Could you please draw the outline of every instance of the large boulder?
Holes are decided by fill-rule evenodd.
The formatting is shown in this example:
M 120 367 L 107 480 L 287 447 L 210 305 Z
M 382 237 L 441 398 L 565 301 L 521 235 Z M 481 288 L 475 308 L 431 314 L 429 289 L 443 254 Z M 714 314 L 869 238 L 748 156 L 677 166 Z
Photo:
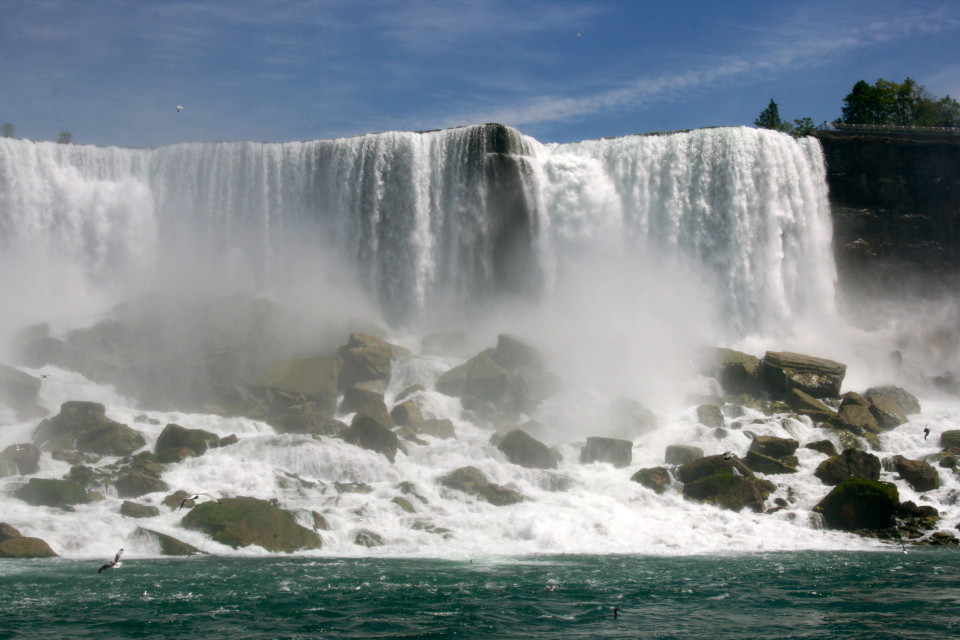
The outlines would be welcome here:
M 136 518 L 149 518 L 159 516 L 159 508 L 152 506 L 143 504 L 128 500 L 124 500 L 120 508 L 120 514 L 125 517 Z
M 789 457 L 786 459 L 776 458 L 762 454 L 754 450 L 749 450 L 743 460 L 743 461 L 752 471 L 767 474 L 773 474 L 796 473 L 798 470 L 798 461 L 796 457 Z
M 371 417 L 358 415 L 354 419 L 350 427 L 341 433 L 340 437 L 348 443 L 383 454 L 390 462 L 394 462 L 399 445 L 399 441 L 396 435 L 386 427 Z
M 220 438 L 214 433 L 200 429 L 191 429 L 170 422 L 164 429 L 159 436 L 156 443 L 155 451 L 159 456 L 164 450 L 184 448 L 191 450 L 197 456 L 202 455 L 210 448 L 216 448 L 220 446 Z
M 960 430 L 946 430 L 940 433 L 940 446 L 945 449 L 960 449 Z
M 894 484 L 861 477 L 852 477 L 842 481 L 813 509 L 823 515 L 827 528 L 849 531 L 885 529 L 894 525 L 896 515 L 900 507 L 898 490 Z
M 699 423 L 712 428 L 719 428 L 724 426 L 725 422 L 721 407 L 715 404 L 702 404 L 697 407 L 697 418 Z
M 687 445 L 667 445 L 665 452 L 665 464 L 682 465 L 687 463 L 704 457 L 704 453 L 702 449 L 698 447 Z
M 668 470 L 665 467 L 641 468 L 631 477 L 631 481 L 636 482 L 647 488 L 652 489 L 655 493 L 660 494 L 664 493 L 671 484 L 672 479 Z
M 432 419 L 421 421 L 412 427 L 413 431 L 418 435 L 424 435 L 444 439 L 455 438 L 456 434 L 454 426 L 451 420 L 447 419 Z
M 474 496 L 495 506 L 506 506 L 523 501 L 524 497 L 518 491 L 489 482 L 481 470 L 472 466 L 468 466 L 456 470 L 440 478 L 440 485 Z
M 161 555 L 168 556 L 189 556 L 202 554 L 206 553 L 199 549 L 174 537 L 147 528 L 139 527 L 133 532 L 133 537 L 145 541 L 149 544 L 154 544 L 159 547 Z
M 619 396 L 612 400 L 607 410 L 606 420 L 609 426 L 605 430 L 610 437 L 620 437 L 626 439 L 632 439 L 656 429 L 657 423 L 655 415 L 639 401 L 625 396 Z
M 789 408 L 796 412 L 797 414 L 807 416 L 817 423 L 821 423 L 834 417 L 836 412 L 820 400 L 806 393 L 798 388 L 791 388 L 788 393 L 785 400 Z
M 124 424 L 112 421 L 106 424 L 92 427 L 77 434 L 76 441 L 76 448 L 80 451 L 103 455 L 118 456 L 128 455 L 146 445 L 145 439 L 141 433 Z
M 372 403 L 383 405 L 386 412 L 384 397 L 384 385 L 379 381 L 368 381 L 355 384 L 345 389 L 338 411 L 341 414 L 356 413 L 360 408 Z
M 940 477 L 936 469 L 925 461 L 908 459 L 900 455 L 896 455 L 892 460 L 893 469 L 917 492 L 923 492 L 933 490 L 940 487 Z
M 760 361 L 757 357 L 731 349 L 706 347 L 701 350 L 700 356 L 704 373 L 716 377 L 726 395 L 757 395 L 759 391 L 759 379 Z
M 390 416 L 395 424 L 399 426 L 415 426 L 424 420 L 419 402 L 410 399 L 397 404 L 390 412 Z
M 830 398 L 839 396 L 842 383 L 846 370 L 846 365 L 835 361 L 789 352 L 774 352 L 768 351 L 761 362 L 760 375 L 764 388 L 774 396 L 784 398 L 788 395 L 790 389 L 797 388 L 815 398 Z
M 875 434 L 880 431 L 880 427 L 871 409 L 870 402 L 858 393 L 848 392 L 844 394 L 838 413 L 826 421 L 825 426 L 832 428 L 848 431 L 856 435 L 863 435 L 869 433 Z
M 82 504 L 90 502 L 90 498 L 82 486 L 78 483 L 69 480 L 31 478 L 28 483 L 18 488 L 14 493 L 15 497 L 35 506 L 64 507 L 77 504 Z
M 785 459 L 793 456 L 799 446 L 799 442 L 791 438 L 781 438 L 773 436 L 768 436 L 758 435 L 753 438 L 749 450 L 772 458 Z
M 0 558 L 37 558 L 56 557 L 58 556 L 45 541 L 39 538 L 22 536 L 7 539 L 0 542 Z
M 42 416 L 43 412 L 42 408 L 37 404 L 37 400 L 41 385 L 41 380 L 11 367 L 0 364 L 0 404 L 4 404 L 15 410 L 21 419 L 27 419 Z
M 345 389 L 358 383 L 379 380 L 389 380 L 392 363 L 394 359 L 409 355 L 409 350 L 387 342 L 374 336 L 362 333 L 352 333 L 347 344 L 338 349 L 338 354 L 344 364 L 339 376 L 339 389 Z
M 251 497 L 222 498 L 220 502 L 204 502 L 194 507 L 181 521 L 182 527 L 207 533 L 216 542 L 236 548 L 258 545 L 271 552 L 293 552 L 306 549 L 320 549 L 323 540 L 313 531 L 297 524 L 294 515 L 264 500 Z
M 497 361 L 495 349 L 487 349 L 465 363 L 447 371 L 439 376 L 436 383 L 436 389 L 443 394 L 458 397 L 468 396 L 491 402 L 496 402 L 503 398 L 509 387 L 511 377 L 509 371 Z
M 0 453 L 0 477 L 17 474 L 24 475 L 32 475 L 39 470 L 40 449 L 34 445 L 27 443 L 10 445 Z
M 629 466 L 632 461 L 632 454 L 633 442 L 625 440 L 601 437 L 588 437 L 585 445 L 580 452 L 580 463 L 585 464 L 596 462 L 602 462 L 609 463 L 618 468 Z
M 549 447 L 532 437 L 521 429 L 515 429 L 507 434 L 497 446 L 507 457 L 510 462 L 527 468 L 554 469 L 558 466 L 557 456 Z
M 815 470 L 814 475 L 827 485 L 837 485 L 847 478 L 865 478 L 878 482 L 881 469 L 881 462 L 876 456 L 858 449 L 846 449 L 839 455 L 823 461 Z
M 39 447 L 47 449 L 73 449 L 105 455 L 128 455 L 145 445 L 145 439 L 138 431 L 109 419 L 105 414 L 105 407 L 101 403 L 82 401 L 67 401 L 62 404 L 59 415 L 40 421 L 32 438 Z
M 888 398 L 894 402 L 898 411 L 904 415 L 916 414 L 921 412 L 921 406 L 917 398 L 911 393 L 897 386 L 891 385 L 887 385 L 868 388 L 864 395 L 872 401 L 874 397 L 878 397 L 882 396 Z
M 713 455 L 689 462 L 677 468 L 677 475 L 683 484 L 683 494 L 686 498 L 735 511 L 739 511 L 746 507 L 758 513 L 764 510 L 766 497 L 777 488 L 772 482 L 757 478 L 749 468 L 736 458 L 726 459 L 721 455 Z

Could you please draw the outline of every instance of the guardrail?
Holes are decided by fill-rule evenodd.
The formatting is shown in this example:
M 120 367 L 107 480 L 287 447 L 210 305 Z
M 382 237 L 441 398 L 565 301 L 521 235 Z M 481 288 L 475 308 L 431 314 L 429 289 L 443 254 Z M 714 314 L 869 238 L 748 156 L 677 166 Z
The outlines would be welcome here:
M 884 125 L 833 123 L 827 123 L 825 122 L 817 127 L 817 129 L 823 131 L 858 132 L 877 132 L 900 133 L 922 134 L 939 135 L 960 135 L 960 126 L 945 126 L 939 127 L 904 125 Z

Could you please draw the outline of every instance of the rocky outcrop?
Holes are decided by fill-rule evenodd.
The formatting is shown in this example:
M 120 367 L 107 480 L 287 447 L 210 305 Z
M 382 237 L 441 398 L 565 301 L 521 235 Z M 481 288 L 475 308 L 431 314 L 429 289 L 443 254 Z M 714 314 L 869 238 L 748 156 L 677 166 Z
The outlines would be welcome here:
M 40 422 L 33 435 L 34 442 L 43 449 L 53 450 L 72 449 L 104 455 L 128 455 L 145 445 L 145 439 L 138 431 L 109 419 L 105 414 L 105 407 L 101 403 L 81 401 L 67 401 L 62 404 L 58 415 Z
M 0 558 L 41 558 L 58 556 L 45 541 L 39 538 L 23 536 L 17 529 L 5 523 L 0 523 Z
M 339 388 L 344 389 L 362 382 L 375 381 L 389 381 L 392 360 L 409 355 L 409 350 L 387 342 L 377 337 L 362 333 L 352 333 L 347 344 L 338 349 L 338 355 L 344 364 L 339 376 Z
M 916 492 L 924 492 L 936 489 L 940 487 L 940 478 L 936 469 L 926 462 L 918 460 L 911 460 L 900 455 L 893 457 L 891 466 Z
M 510 462 L 527 468 L 548 469 L 555 469 L 558 465 L 557 455 L 544 444 L 531 436 L 521 429 L 516 429 L 509 432 L 500 442 L 497 446 L 507 457 Z
M 834 457 L 839 455 L 833 442 L 829 440 L 821 440 L 808 443 L 803 447 L 805 448 L 817 451 L 829 457 Z
M 900 507 L 898 491 L 893 483 L 883 483 L 876 480 L 862 477 L 850 477 L 841 481 L 814 509 L 823 515 L 827 528 L 849 531 L 883 529 L 891 527 L 895 524 L 894 519 Z
M 161 555 L 168 556 L 184 556 L 201 555 L 206 553 L 199 549 L 172 536 L 139 526 L 133 533 L 133 538 L 145 541 L 149 544 L 155 544 L 159 546 Z
M 236 548 L 258 545 L 268 551 L 289 553 L 301 550 L 322 548 L 322 540 L 318 534 L 297 524 L 293 514 L 273 505 L 267 501 L 251 497 L 222 498 L 220 502 L 206 502 L 196 505 L 180 522 L 186 528 L 203 532 L 219 543 Z
M 171 423 L 166 426 L 157 439 L 155 451 L 159 458 L 163 459 L 168 451 L 179 449 L 187 449 L 191 451 L 193 456 L 199 456 L 204 454 L 208 448 L 215 448 L 220 446 L 220 438 L 216 434 L 200 429 L 192 429 Z
M 390 462 L 394 462 L 399 445 L 399 440 L 394 433 L 374 419 L 366 416 L 357 416 L 349 428 L 341 433 L 340 437 L 345 441 L 356 446 L 380 453 L 386 457 Z
M 858 449 L 846 449 L 839 455 L 823 461 L 815 470 L 814 475 L 827 485 L 838 485 L 844 480 L 850 478 L 864 478 L 875 481 L 879 480 L 881 465 L 879 458 L 871 454 Z
M 867 433 L 879 433 L 881 429 L 872 411 L 870 402 L 860 394 L 853 392 L 848 392 L 844 394 L 838 413 L 826 421 L 825 426 L 832 428 L 848 431 L 856 435 L 863 435 Z
M 120 508 L 120 515 L 132 518 L 149 518 L 159 516 L 159 509 L 156 507 L 142 504 L 128 500 L 124 500 Z
M 704 453 L 701 448 L 687 445 L 667 445 L 665 452 L 665 463 L 673 465 L 682 465 L 703 457 Z
M 606 420 L 608 425 L 603 432 L 611 437 L 620 437 L 626 439 L 631 439 L 654 430 L 657 426 L 656 416 L 650 410 L 637 400 L 624 396 L 620 396 L 611 401 L 607 411 Z
M 663 467 L 648 468 L 640 469 L 631 477 L 631 481 L 636 482 L 658 494 L 663 494 L 671 484 L 672 479 L 668 470 Z
M 705 457 L 685 464 L 677 468 L 677 476 L 683 484 L 683 494 L 686 498 L 735 511 L 748 508 L 756 512 L 764 512 L 766 497 L 777 488 L 772 482 L 757 478 L 749 468 L 736 458 L 725 460 L 721 454 Z
M 39 470 L 39 460 L 41 454 L 39 448 L 32 444 L 28 443 L 10 445 L 0 453 L 0 477 L 18 474 L 21 475 L 31 475 L 35 473 Z
M 751 470 L 766 474 L 796 473 L 799 464 L 798 459 L 793 455 L 800 444 L 795 440 L 770 436 L 755 436 L 743 461 Z
M 41 385 L 41 380 L 8 366 L 0 364 L 0 402 L 15 410 L 19 417 L 24 420 L 42 416 L 45 412 L 37 403 L 39 393 Z
M 472 466 L 468 466 L 456 470 L 440 478 L 440 484 L 445 487 L 459 491 L 474 496 L 495 506 L 507 506 L 523 501 L 524 497 L 518 491 L 489 482 L 481 470 Z
M 788 393 L 785 401 L 790 408 L 798 414 L 806 416 L 810 418 L 816 423 L 821 423 L 834 417 L 836 412 L 820 400 L 812 396 L 797 388 L 791 388 Z
M 761 362 L 760 375 L 764 388 L 775 397 L 786 398 L 791 389 L 798 389 L 815 398 L 826 398 L 839 396 L 842 383 L 846 370 L 846 365 L 830 360 L 789 352 L 774 352 L 768 351 Z
M 580 463 L 585 464 L 596 462 L 603 462 L 612 464 L 616 469 L 631 465 L 633 442 L 626 440 L 598 437 L 588 437 L 585 445 L 580 452 Z
M 757 396 L 760 392 L 759 381 L 760 361 L 757 357 L 731 349 L 710 347 L 706 347 L 701 350 L 699 357 L 703 374 L 717 378 L 725 394 L 733 396 L 744 394 Z
M 77 504 L 84 504 L 90 502 L 90 498 L 81 485 L 72 481 L 46 478 L 42 479 L 36 478 L 31 478 L 28 483 L 18 488 L 14 493 L 15 497 L 34 506 L 65 507 Z
M 167 486 L 161 478 L 163 472 L 163 468 L 154 455 L 147 452 L 142 452 L 127 462 L 119 471 L 115 481 L 115 485 L 120 498 L 133 498 L 152 493 L 166 490 Z

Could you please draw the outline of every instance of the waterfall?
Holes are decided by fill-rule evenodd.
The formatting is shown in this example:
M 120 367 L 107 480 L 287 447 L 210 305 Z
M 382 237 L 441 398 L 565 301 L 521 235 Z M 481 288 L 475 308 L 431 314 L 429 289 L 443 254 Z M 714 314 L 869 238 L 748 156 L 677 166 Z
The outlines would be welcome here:
M 107 148 L 0 139 L 0 225 L 5 293 L 49 311 L 51 299 L 74 300 L 76 291 L 108 300 L 160 287 L 252 288 L 260 292 L 321 278 L 356 287 L 392 322 L 416 326 L 428 317 L 476 313 L 504 299 L 547 300 L 571 273 L 602 261 L 613 273 L 642 269 L 638 256 L 666 268 L 688 269 L 709 284 L 725 323 L 734 335 L 772 331 L 804 313 L 832 313 L 834 276 L 823 160 L 818 142 L 750 128 L 725 128 L 548 146 L 498 124 L 420 133 L 394 132 L 338 140 L 288 143 L 231 142 L 176 145 L 154 149 Z M 18 321 L 35 319 L 24 310 Z

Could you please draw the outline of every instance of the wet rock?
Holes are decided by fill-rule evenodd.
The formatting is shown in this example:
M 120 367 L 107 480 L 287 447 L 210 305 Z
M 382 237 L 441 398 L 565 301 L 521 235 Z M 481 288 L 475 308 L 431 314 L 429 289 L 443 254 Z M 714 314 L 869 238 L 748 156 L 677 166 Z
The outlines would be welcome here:
M 390 501 L 397 505 L 403 511 L 407 513 L 415 513 L 416 509 L 415 509 L 410 501 L 400 496 L 396 496 Z
M 489 482 L 481 470 L 475 467 L 469 466 L 455 470 L 440 479 L 440 485 L 474 496 L 495 506 L 506 506 L 523 501 L 524 497 L 518 491 Z
M 315 511 L 311 511 L 311 515 L 313 520 L 314 530 L 329 530 L 330 528 L 329 524 L 325 517 L 321 514 Z
M 133 533 L 133 537 L 159 546 L 161 555 L 168 556 L 181 556 L 204 555 L 206 553 L 191 545 L 171 536 L 147 528 L 139 527 Z
M 404 389 L 399 393 L 397 395 L 394 400 L 395 403 L 400 403 L 418 394 L 420 394 L 426 391 L 426 389 L 424 385 L 417 383 Z
M 812 396 L 797 388 L 791 388 L 788 393 L 786 399 L 787 405 L 797 414 L 806 416 L 810 418 L 816 423 L 820 423 L 829 420 L 835 416 L 836 412 L 820 400 Z
M 74 449 L 104 455 L 128 455 L 145 445 L 145 440 L 138 431 L 109 419 L 105 414 L 105 406 L 99 403 L 82 401 L 67 401 L 62 404 L 59 415 L 41 421 L 34 432 L 33 441 L 42 448 L 51 450 L 64 449 Z
M 881 430 L 871 410 L 869 401 L 861 395 L 854 392 L 847 392 L 843 398 L 837 414 L 825 422 L 826 427 L 848 431 L 856 435 L 863 435 L 867 433 L 877 433 Z
M 655 467 L 653 468 L 644 468 L 639 470 L 631 477 L 631 481 L 636 482 L 647 488 L 652 489 L 656 494 L 663 494 L 673 481 L 668 470 L 663 467 Z
M 115 484 L 119 497 L 124 498 L 133 498 L 152 493 L 166 490 L 168 488 L 165 482 L 163 482 L 159 475 L 140 469 L 130 469 L 120 474 L 117 478 Z
M 236 444 L 238 443 L 238 438 L 236 434 L 232 434 L 219 439 L 218 447 L 224 447 Z
M 31 478 L 26 485 L 20 487 L 13 493 L 16 498 L 35 506 L 64 507 L 77 504 L 84 504 L 90 502 L 90 498 L 82 486 L 75 482 L 64 480 Z
M 506 367 L 511 368 L 529 367 L 535 369 L 542 369 L 544 365 L 538 350 L 523 339 L 510 334 L 499 334 L 496 349 L 499 359 Z
M 580 452 L 580 464 L 589 464 L 595 462 L 603 462 L 612 464 L 616 468 L 628 467 L 632 462 L 632 453 L 633 443 L 627 440 L 599 437 L 588 437 L 585 445 Z
M 898 455 L 893 457 L 893 468 L 917 492 L 923 492 L 933 490 L 940 487 L 940 478 L 935 468 L 926 462 L 918 460 L 912 460 L 908 459 L 903 456 Z
M 134 518 L 149 518 L 159 516 L 159 508 L 134 502 L 126 499 L 121 505 L 120 512 L 122 516 Z
M 813 510 L 822 514 L 828 528 L 849 531 L 886 529 L 893 526 L 900 506 L 898 492 L 895 485 L 861 477 L 848 477 L 840 482 Z
M 353 333 L 350 337 L 348 343 L 338 350 L 338 354 L 344 364 L 339 376 L 339 388 L 345 389 L 358 383 L 377 380 L 389 380 L 392 360 L 411 354 L 407 349 L 387 342 L 379 338 L 363 333 Z
M 356 413 L 363 406 L 370 403 L 377 403 L 383 405 L 385 412 L 384 395 L 380 381 L 374 381 L 370 382 L 359 383 L 350 387 L 346 388 L 338 410 L 342 414 Z
M 455 429 L 453 423 L 448 419 L 432 419 L 430 420 L 423 420 L 415 425 L 414 430 L 417 435 L 425 435 L 442 439 L 456 438 Z
M 383 546 L 385 543 L 384 539 L 378 534 L 367 529 L 361 529 L 354 537 L 354 544 L 370 548 L 375 547 Z
M 789 352 L 774 352 L 768 351 L 761 362 L 760 375 L 764 388 L 776 397 L 786 397 L 792 388 L 796 388 L 815 398 L 827 398 L 839 396 L 842 383 L 846 370 L 846 365 L 830 360 Z
M 684 483 L 683 494 L 685 498 L 735 511 L 747 508 L 759 513 L 765 510 L 765 498 L 777 488 L 772 482 L 757 478 L 743 463 L 736 459 L 726 460 L 720 455 L 705 457 L 678 467 L 678 475 Z
M 22 533 L 14 527 L 4 522 L 0 522 L 0 541 L 6 540 L 6 539 L 22 537 Z
M 705 457 L 702 448 L 686 445 L 667 445 L 665 453 L 665 460 L 666 464 L 682 465 L 697 459 Z
M 507 391 L 510 381 L 510 372 L 496 361 L 494 350 L 488 349 L 460 365 L 440 375 L 436 383 L 436 389 L 443 394 L 461 398 L 467 396 L 494 403 L 503 398 Z
M 753 438 L 749 450 L 771 458 L 780 459 L 786 459 L 793 456 L 799 446 L 799 442 L 795 439 L 758 435 Z
M 515 429 L 506 435 L 497 446 L 507 457 L 510 462 L 527 468 L 548 469 L 555 469 L 558 465 L 557 455 L 544 444 L 531 436 L 521 429 Z
M 0 541 L 0 558 L 35 558 L 58 557 L 58 554 L 53 551 L 47 542 L 39 538 L 21 536 L 7 539 Z
M 0 402 L 15 410 L 20 419 L 30 419 L 44 415 L 45 411 L 37 404 L 38 397 L 41 386 L 41 380 L 8 366 L 0 364 Z
M 292 359 L 274 363 L 258 381 L 258 386 L 288 393 L 301 395 L 311 400 L 318 400 L 322 403 L 329 403 L 332 397 L 335 406 L 339 390 L 338 381 L 343 365 L 342 359 L 336 354 L 316 357 Z
M 364 416 L 357 416 L 349 428 L 341 433 L 340 437 L 348 443 L 383 454 L 390 462 L 394 462 L 399 443 L 397 436 L 387 428 L 372 418 Z
M 798 461 L 796 457 L 791 456 L 782 459 L 764 455 L 757 451 L 750 449 L 742 461 L 753 471 L 766 474 L 774 474 L 797 473 Z
M 873 397 L 882 396 L 888 398 L 894 402 L 898 411 L 905 415 L 917 414 L 921 412 L 921 406 L 917 398 L 911 393 L 897 386 L 891 385 L 870 387 L 863 395 L 872 401 Z
M 721 348 L 703 348 L 699 356 L 702 362 L 703 372 L 716 378 L 719 382 L 725 394 L 730 395 L 758 395 L 760 391 L 759 380 L 760 361 L 757 357 L 731 349 Z
M 191 450 L 197 456 L 203 455 L 209 448 L 216 448 L 220 446 L 220 438 L 216 434 L 200 429 L 192 429 L 171 423 L 166 426 L 157 439 L 155 451 L 158 455 L 165 450 L 184 448 Z
M 827 485 L 837 485 L 847 478 L 864 478 L 874 481 L 879 481 L 881 466 L 880 459 L 874 455 L 858 449 L 845 449 L 841 454 L 823 461 L 815 470 L 814 475 Z
M 76 440 L 76 448 L 81 451 L 113 456 L 123 456 L 128 455 L 145 446 L 146 442 L 142 434 L 126 425 L 110 421 L 110 423 L 89 428 L 78 434 Z
M 699 423 L 712 428 L 721 428 L 724 424 L 724 417 L 720 406 L 712 404 L 702 404 L 697 407 L 697 416 Z
M 838 455 L 836 448 L 832 441 L 828 440 L 821 440 L 808 443 L 803 447 L 817 451 L 830 457 L 834 457 Z
M 10 445 L 0 453 L 0 477 L 17 474 L 22 475 L 31 475 L 38 472 L 39 468 L 40 450 L 35 445 L 28 443 Z
M 940 446 L 946 449 L 955 448 L 960 450 L 960 430 L 946 430 L 941 433 L 940 438 Z
M 180 522 L 186 528 L 204 532 L 217 542 L 236 548 L 258 545 L 271 552 L 293 552 L 305 549 L 319 549 L 323 545 L 320 536 L 314 532 L 297 524 L 293 515 L 267 501 L 251 497 L 222 498 L 220 503 L 206 502 L 196 505 Z
M 870 410 L 876 420 L 878 425 L 881 430 L 889 430 L 907 422 L 907 417 L 893 397 L 886 395 L 875 393 L 873 395 L 864 395 L 870 404 Z
M 653 413 L 637 400 L 623 396 L 619 396 L 610 403 L 606 416 L 609 427 L 605 430 L 607 435 L 614 437 L 620 437 L 624 439 L 631 439 L 654 430 L 657 426 L 657 422 Z
M 361 417 L 370 419 L 385 428 L 390 429 L 395 426 L 393 420 L 388 411 L 382 396 L 367 396 L 357 408 L 353 421 L 354 422 Z

